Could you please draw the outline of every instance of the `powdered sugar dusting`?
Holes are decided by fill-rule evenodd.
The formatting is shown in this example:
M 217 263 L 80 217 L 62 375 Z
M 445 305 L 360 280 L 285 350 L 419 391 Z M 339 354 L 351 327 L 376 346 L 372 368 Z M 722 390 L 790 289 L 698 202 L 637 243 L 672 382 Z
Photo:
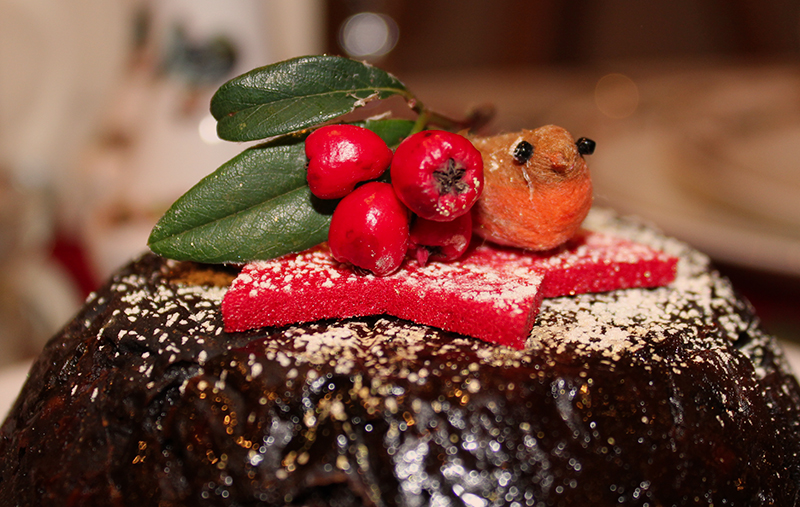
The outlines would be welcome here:
M 177 284 L 161 282 L 153 284 L 150 273 L 126 273 L 111 281 L 108 290 L 110 305 L 117 299 L 119 305 L 96 331 L 96 339 L 102 343 L 101 349 L 108 346 L 115 351 L 114 358 L 124 357 L 133 363 L 127 370 L 148 379 L 144 384 L 148 390 L 159 390 L 168 379 L 164 374 L 171 366 L 182 362 L 203 364 L 208 358 L 209 337 L 221 335 L 223 329 L 219 308 L 227 288 L 223 287 Z M 126 354 L 130 350 L 138 350 L 137 354 Z M 126 380 L 133 382 L 135 378 L 131 377 Z
M 744 331 L 754 335 L 757 330 L 745 304 L 735 297 L 729 282 L 708 268 L 708 258 L 675 240 L 663 236 L 637 222 L 620 220 L 612 213 L 594 209 L 585 225 L 596 233 L 585 237 L 597 248 L 623 239 L 648 248 L 639 253 L 657 259 L 665 255 L 679 258 L 675 280 L 667 287 L 637 288 L 543 299 L 523 351 L 488 345 L 458 332 L 451 334 L 431 327 L 392 319 L 350 319 L 338 316 L 335 323 L 324 321 L 252 331 L 246 334 L 225 332 L 219 305 L 226 301 L 226 289 L 166 283 L 151 284 L 146 275 L 127 274 L 112 282 L 111 289 L 124 304 L 97 332 L 97 338 L 118 348 L 136 347 L 148 343 L 155 347 L 140 355 L 133 370 L 153 379 L 153 389 L 158 388 L 157 376 L 173 363 L 190 360 L 204 364 L 215 356 L 211 344 L 233 346 L 237 343 L 248 343 L 255 336 L 265 336 L 263 347 L 274 359 L 293 364 L 331 365 L 339 373 L 358 371 L 365 365 L 378 371 L 391 371 L 398 362 L 417 363 L 421 352 L 430 353 L 430 342 L 436 341 L 436 354 L 444 356 L 470 351 L 485 364 L 503 367 L 521 364 L 544 351 L 574 356 L 601 357 L 613 362 L 679 335 L 687 344 L 699 347 L 722 337 L 732 343 Z M 508 314 L 512 302 L 534 294 L 533 289 L 542 279 L 527 257 L 522 260 L 514 250 L 476 250 L 478 256 L 488 253 L 503 261 L 489 269 L 484 261 L 459 266 L 434 263 L 404 273 L 402 284 L 389 285 L 393 293 L 429 301 L 439 293 L 457 293 L 461 305 L 476 301 Z M 277 304 L 300 305 L 304 288 L 326 283 L 332 286 L 329 299 L 309 301 L 320 306 L 342 307 L 336 288 L 350 286 L 380 314 L 387 302 L 369 291 L 382 281 L 398 280 L 400 276 L 381 278 L 354 274 L 336 263 L 324 250 L 316 249 L 293 258 L 291 278 L 278 262 L 255 262 L 241 273 L 239 282 L 250 285 L 240 296 L 257 299 L 262 290 L 275 290 L 287 296 Z M 558 269 L 579 269 L 582 262 L 595 263 L 590 249 L 582 252 L 580 244 Z M 477 319 L 476 325 L 498 332 L 482 319 Z M 120 318 L 137 320 L 134 324 L 115 324 Z M 634 250 L 617 250 L 619 260 Z M 440 281 L 440 287 L 425 282 L 426 277 Z M 752 346 L 751 354 L 758 355 L 759 347 Z M 425 312 L 424 304 L 414 311 Z
M 334 318 L 387 314 L 461 333 L 503 343 L 513 343 L 521 336 L 525 336 L 532 320 L 530 312 L 538 306 L 539 286 L 543 278 L 540 273 L 501 261 L 487 262 L 479 254 L 474 261 L 449 264 L 433 263 L 423 266 L 414 263 L 396 274 L 384 277 L 356 274 L 348 267 L 335 262 L 325 246 L 271 261 L 253 262 L 246 266 L 225 297 L 222 306 L 227 330 L 240 331 L 267 326 L 277 326 Z M 491 326 L 497 319 L 503 319 L 503 326 Z
M 335 262 L 324 245 L 296 254 L 269 261 L 254 262 L 246 266 L 224 298 L 222 308 L 227 331 L 238 331 L 325 319 L 386 314 L 516 348 L 523 348 L 542 298 L 591 292 L 602 292 L 620 288 L 657 286 L 670 282 L 674 278 L 675 259 L 646 245 L 603 232 L 586 232 L 557 252 L 539 254 L 484 244 L 475 246 L 465 257 L 454 263 L 432 263 L 422 266 L 411 260 L 396 274 L 383 277 L 357 274 L 349 267 Z
M 704 335 L 723 336 L 734 342 L 749 324 L 745 318 L 729 282 L 714 271 L 709 271 L 709 259 L 681 242 L 661 235 L 637 222 L 620 221 L 612 212 L 600 209 L 592 211 L 584 226 L 597 230 L 610 230 L 640 244 L 646 244 L 679 259 L 675 281 L 667 287 L 646 289 L 637 288 L 590 296 L 586 295 L 548 299 L 543 301 L 539 317 L 527 344 L 531 349 L 554 348 L 580 354 L 601 354 L 611 359 L 618 359 L 622 353 L 635 351 L 679 333 L 694 343 L 702 340 Z M 720 316 L 712 321 L 711 314 Z

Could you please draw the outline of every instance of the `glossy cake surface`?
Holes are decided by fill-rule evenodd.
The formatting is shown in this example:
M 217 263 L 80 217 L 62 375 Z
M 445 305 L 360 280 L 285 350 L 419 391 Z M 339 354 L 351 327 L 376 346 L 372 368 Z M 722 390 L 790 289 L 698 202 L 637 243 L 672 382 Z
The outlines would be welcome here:
M 773 338 L 764 333 L 748 305 L 736 297 L 728 281 L 709 268 L 706 257 L 641 225 L 595 209 L 585 224 L 588 228 L 624 236 L 680 257 L 677 279 L 670 287 L 625 290 L 544 300 L 526 349 L 518 351 L 384 316 L 225 333 L 218 306 L 234 273 L 231 269 L 167 261 L 150 254 L 121 270 L 47 346 L 0 432 L 0 504 L 7 505 L 439 505 L 793 505 L 800 489 L 800 390 Z

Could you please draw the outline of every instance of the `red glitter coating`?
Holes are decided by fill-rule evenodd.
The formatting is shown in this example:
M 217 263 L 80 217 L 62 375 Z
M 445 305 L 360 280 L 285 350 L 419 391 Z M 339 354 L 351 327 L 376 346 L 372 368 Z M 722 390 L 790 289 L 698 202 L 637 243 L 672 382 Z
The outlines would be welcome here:
M 674 281 L 678 259 L 646 246 L 606 234 L 585 231 L 558 250 L 544 253 L 537 253 L 487 244 L 474 245 L 459 261 L 451 263 L 430 263 L 423 267 L 410 260 L 395 274 L 383 277 L 355 273 L 352 268 L 333 260 L 325 243 L 309 250 L 268 261 L 260 261 L 247 264 L 223 298 L 222 311 L 226 331 L 242 331 L 268 326 L 281 326 L 324 319 L 386 314 L 518 349 L 523 348 L 533 326 L 542 299 L 591 292 L 601 292 L 629 288 L 662 286 Z

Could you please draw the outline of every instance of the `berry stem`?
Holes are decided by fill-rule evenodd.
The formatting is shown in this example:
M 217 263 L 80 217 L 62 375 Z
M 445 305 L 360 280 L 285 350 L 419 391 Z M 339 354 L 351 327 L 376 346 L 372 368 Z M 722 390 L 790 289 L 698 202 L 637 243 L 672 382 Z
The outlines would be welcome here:
M 427 125 L 431 116 L 431 112 L 426 108 L 422 107 L 422 109 L 418 111 L 418 116 L 408 136 L 410 136 L 423 130 Z
M 494 107 L 490 105 L 486 105 L 480 106 L 471 111 L 467 117 L 461 120 L 457 120 L 428 109 L 420 101 L 414 101 L 412 109 L 419 114 L 409 135 L 422 131 L 429 125 L 435 125 L 447 130 L 455 132 L 466 130 L 473 132 L 478 130 L 488 123 L 493 117 L 495 113 Z

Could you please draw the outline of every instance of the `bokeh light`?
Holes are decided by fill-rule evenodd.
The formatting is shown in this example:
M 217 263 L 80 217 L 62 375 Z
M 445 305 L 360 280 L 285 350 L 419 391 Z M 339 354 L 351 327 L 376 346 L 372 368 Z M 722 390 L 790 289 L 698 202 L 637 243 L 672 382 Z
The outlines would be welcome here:
M 613 119 L 622 119 L 631 115 L 637 110 L 639 103 L 639 92 L 636 83 L 629 77 L 625 75 L 617 73 L 612 73 L 604 76 L 598 81 L 595 87 L 595 103 L 598 109 L 605 115 Z
M 340 33 L 340 43 L 345 52 L 352 57 L 368 59 L 376 59 L 389 53 L 396 46 L 399 36 L 399 30 L 396 22 L 389 16 L 382 14 L 367 12 L 361 12 L 346 19 L 342 25 Z

